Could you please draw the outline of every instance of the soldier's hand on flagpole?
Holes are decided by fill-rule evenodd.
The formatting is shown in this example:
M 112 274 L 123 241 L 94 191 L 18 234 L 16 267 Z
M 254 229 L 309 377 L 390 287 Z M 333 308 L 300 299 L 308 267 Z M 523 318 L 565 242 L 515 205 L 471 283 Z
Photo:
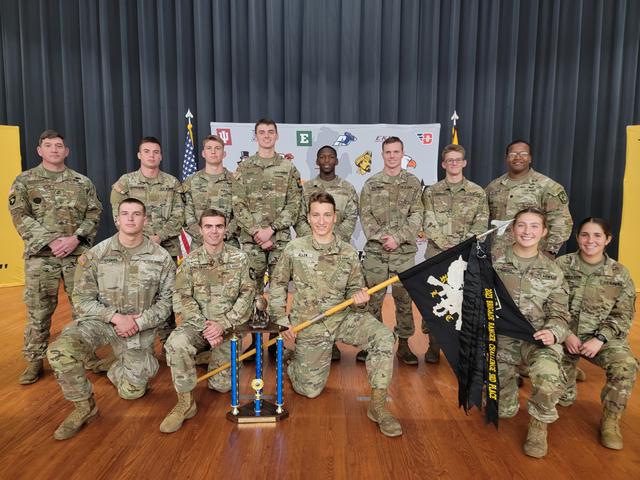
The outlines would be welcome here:
M 580 350 L 582 346 L 582 343 L 578 337 L 574 334 L 570 334 L 565 341 L 565 345 L 568 352 L 575 355 L 580 354 Z
M 297 334 L 293 329 L 293 327 L 290 327 L 286 330 L 281 332 L 282 338 L 286 341 L 295 341 Z
M 370 296 L 366 288 L 362 288 L 361 290 L 356 292 L 353 297 L 352 296 L 355 305 L 359 307 L 364 305 L 368 303 L 370 299 Z
M 556 338 L 552 331 L 548 329 L 544 329 L 536 332 L 533 334 L 534 339 L 541 341 L 546 346 L 552 345 L 556 343 Z

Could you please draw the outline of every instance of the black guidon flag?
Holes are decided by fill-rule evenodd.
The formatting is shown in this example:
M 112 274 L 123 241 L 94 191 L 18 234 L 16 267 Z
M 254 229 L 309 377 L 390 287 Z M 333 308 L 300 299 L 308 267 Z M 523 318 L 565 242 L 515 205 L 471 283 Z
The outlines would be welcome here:
M 459 404 L 467 413 L 473 405 L 481 409 L 485 398 L 485 422 L 498 424 L 499 382 L 497 364 L 497 334 L 504 335 L 542 345 L 533 339 L 534 328 L 519 310 L 492 266 L 487 244 L 482 245 L 473 237 L 397 275 L 425 319 L 429 329 L 438 341 L 458 380 Z

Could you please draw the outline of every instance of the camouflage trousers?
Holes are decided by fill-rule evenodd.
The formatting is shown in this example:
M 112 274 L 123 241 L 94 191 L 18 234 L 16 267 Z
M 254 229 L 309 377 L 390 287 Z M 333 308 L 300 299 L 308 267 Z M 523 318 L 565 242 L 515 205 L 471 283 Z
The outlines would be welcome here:
M 367 286 L 370 288 L 384 281 L 397 274 L 414 266 L 415 254 L 401 254 L 372 252 L 366 251 L 363 261 L 363 268 Z M 405 339 L 411 337 L 415 331 L 411 298 L 401 282 L 396 282 L 391 288 L 396 310 L 396 324 L 394 331 L 399 338 Z M 369 303 L 369 312 L 377 319 L 382 322 L 382 307 L 386 291 L 384 289 L 373 294 Z
M 184 324 L 179 326 L 172 332 L 165 345 L 167 356 L 167 363 L 171 370 L 172 379 L 175 390 L 179 393 L 188 393 L 196 387 L 197 380 L 195 356 L 209 347 L 209 342 L 203 337 L 202 332 L 190 325 Z M 231 347 L 229 340 L 216 347 L 211 349 L 211 355 L 207 371 L 211 371 L 230 360 Z M 208 379 L 208 388 L 221 392 L 228 392 L 231 388 L 231 370 L 228 369 Z
M 181 313 L 172 311 L 165 321 L 160 324 L 157 328 L 157 333 L 158 337 L 162 344 L 165 344 L 168 338 L 173 331 L 176 327 L 176 313 Z M 172 257 L 177 269 L 178 263 L 178 257 Z M 174 301 L 172 305 L 177 305 Z
M 267 271 L 272 272 L 279 258 L 287 243 L 278 241 L 273 250 L 265 251 L 260 248 L 256 243 L 243 243 L 241 247 L 244 252 L 248 255 L 250 267 L 255 275 L 256 287 L 256 294 L 263 294 L 265 285 L 264 278 Z
M 359 348 L 368 352 L 366 360 L 366 366 L 369 382 L 373 389 L 386 389 L 390 384 L 393 371 L 393 348 L 395 340 L 393 333 L 367 312 L 352 312 L 347 312 L 335 331 L 331 333 L 323 323 L 314 324 L 298 334 L 294 356 L 287 369 L 287 373 L 296 392 L 310 398 L 315 398 L 321 393 L 325 386 L 330 372 L 332 347 L 335 342 L 339 341 Z
M 551 423 L 558 419 L 556 405 L 562 393 L 564 381 L 561 364 L 562 360 L 562 346 L 557 344 L 545 347 L 540 347 L 531 343 L 504 336 L 498 334 L 498 342 L 497 359 L 500 388 L 499 399 L 499 417 L 508 418 L 515 416 L 519 409 L 519 393 L 517 383 L 517 367 L 521 364 L 527 365 L 529 369 L 529 375 L 532 385 L 531 395 L 527 404 L 527 408 L 530 415 L 543 423 Z
M 70 256 L 61 258 L 51 257 L 30 257 L 25 260 L 25 287 L 23 297 L 24 302 L 27 308 L 27 323 L 24 333 L 23 357 L 29 362 L 45 358 L 50 333 L 51 317 L 58 304 L 58 293 L 60 281 L 63 278 L 65 291 L 71 303 L 71 296 L 73 289 L 73 280 L 78 256 Z M 75 318 L 75 313 L 72 304 L 71 305 L 72 317 Z
M 613 412 L 621 412 L 625 409 L 633 387 L 637 377 L 638 363 L 633 354 L 627 341 L 614 339 L 605 343 L 595 357 L 587 360 L 597 365 L 605 370 L 606 382 L 601 392 L 601 401 L 604 407 Z M 572 403 L 576 400 L 577 395 L 576 378 L 576 367 L 581 356 L 569 354 L 566 350 L 561 364 L 565 375 L 565 388 L 561 398 L 563 402 Z
M 109 379 L 117 389 L 120 397 L 126 399 L 136 399 L 144 394 L 149 379 L 155 375 L 159 366 L 153 351 L 155 336 L 154 329 L 146 330 L 127 338 L 121 338 L 116 334 L 113 326 L 98 320 L 81 320 L 68 325 L 57 339 L 50 345 L 47 356 L 66 399 L 75 402 L 88 399 L 94 390 L 85 373 L 84 364 L 95 349 L 108 344 L 112 346 L 116 360 L 107 373 Z

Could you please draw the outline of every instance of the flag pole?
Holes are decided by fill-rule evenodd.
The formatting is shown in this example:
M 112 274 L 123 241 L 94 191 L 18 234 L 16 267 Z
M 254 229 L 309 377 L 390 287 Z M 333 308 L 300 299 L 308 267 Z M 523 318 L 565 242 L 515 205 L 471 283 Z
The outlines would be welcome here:
M 310 320 L 303 322 L 292 328 L 293 332 L 296 333 L 305 329 L 319 321 L 343 310 L 350 306 L 354 303 L 353 298 L 350 298 L 318 315 Z M 396 275 L 366 291 L 370 295 L 377 292 L 398 281 L 399 277 Z M 197 383 L 205 380 L 231 367 L 231 363 L 227 362 L 197 379 Z M 238 359 L 241 361 L 252 356 L 256 353 L 256 349 L 254 348 L 242 354 Z M 277 337 L 263 344 L 263 349 L 266 349 L 270 346 L 276 344 Z

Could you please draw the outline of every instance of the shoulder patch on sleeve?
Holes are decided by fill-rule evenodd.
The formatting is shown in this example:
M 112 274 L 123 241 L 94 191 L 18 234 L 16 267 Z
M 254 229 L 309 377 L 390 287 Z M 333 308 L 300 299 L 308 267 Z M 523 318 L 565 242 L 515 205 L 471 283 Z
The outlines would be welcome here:
M 9 197 L 9 203 L 12 207 L 14 205 L 16 201 L 16 197 L 15 194 L 12 193 Z
M 558 194 L 558 198 L 562 204 L 567 204 L 568 202 L 568 197 L 565 191 L 563 190 Z
M 117 181 L 113 186 L 112 189 L 116 191 L 118 193 L 122 195 L 126 194 L 127 192 L 127 190 L 121 181 Z
M 83 254 L 78 258 L 77 263 L 77 264 L 84 268 L 87 262 L 87 258 L 85 254 Z

